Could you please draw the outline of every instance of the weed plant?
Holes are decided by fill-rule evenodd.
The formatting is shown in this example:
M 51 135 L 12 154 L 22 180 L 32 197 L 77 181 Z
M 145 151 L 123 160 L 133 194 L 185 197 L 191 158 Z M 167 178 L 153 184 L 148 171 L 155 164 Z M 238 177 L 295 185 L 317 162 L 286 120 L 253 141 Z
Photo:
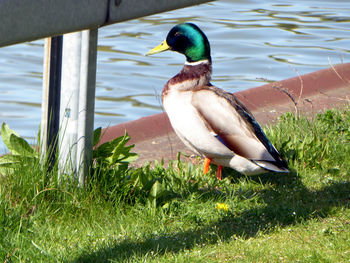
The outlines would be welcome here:
M 64 176 L 58 181 L 57 165 L 49 168 L 38 159 L 39 155 L 21 138 L 6 125 L 2 125 L 2 137 L 12 154 L 0 157 L 0 259 L 4 262 L 250 262 L 350 262 L 350 110 L 340 110 L 329 110 L 310 119 L 289 114 L 283 115 L 277 124 L 265 129 L 268 136 L 287 161 L 291 170 L 290 174 L 269 174 L 247 177 L 239 174 L 230 169 L 224 169 L 225 178 L 219 182 L 215 177 L 216 167 L 212 166 L 209 174 L 203 175 L 201 166 L 181 162 L 179 158 L 165 167 L 163 163 L 146 164 L 140 168 L 131 168 L 130 164 L 138 157 L 127 144 L 127 135 L 95 148 L 91 175 L 82 189 L 71 176 Z M 102 132 L 98 128 L 95 132 L 95 146 Z

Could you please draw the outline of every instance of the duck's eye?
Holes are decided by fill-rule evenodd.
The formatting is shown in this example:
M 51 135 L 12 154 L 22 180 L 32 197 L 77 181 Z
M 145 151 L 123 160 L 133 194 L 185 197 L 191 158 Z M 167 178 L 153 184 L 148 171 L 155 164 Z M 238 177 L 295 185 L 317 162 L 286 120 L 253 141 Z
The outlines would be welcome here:
M 176 45 L 180 46 L 178 47 L 182 47 L 186 46 L 186 44 L 188 41 L 186 37 L 184 35 L 180 34 L 175 38 Z

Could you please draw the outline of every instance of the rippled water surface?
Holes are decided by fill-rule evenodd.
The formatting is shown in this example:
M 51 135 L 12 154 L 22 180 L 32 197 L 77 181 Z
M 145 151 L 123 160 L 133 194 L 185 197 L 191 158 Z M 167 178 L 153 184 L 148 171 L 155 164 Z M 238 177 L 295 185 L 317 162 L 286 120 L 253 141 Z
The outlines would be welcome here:
M 147 51 L 160 43 L 165 37 L 170 28 L 177 23 L 188 21 L 198 24 L 208 37 L 212 47 L 213 69 L 213 84 L 232 92 L 258 86 L 270 81 L 280 80 L 318 70 L 336 64 L 350 61 L 350 0 L 319 1 L 282 1 L 242 0 L 240 1 L 217 1 L 202 5 L 151 16 L 105 27 L 99 30 L 99 43 L 96 100 L 95 126 L 108 126 L 161 112 L 159 95 L 165 82 L 180 70 L 185 58 L 177 53 L 167 52 L 149 57 L 143 56 Z M 34 42 L 0 48 L 0 122 L 5 122 L 26 138 L 35 138 L 41 118 L 41 96 L 43 39 Z M 0 152 L 4 152 L 4 146 L 0 140 Z

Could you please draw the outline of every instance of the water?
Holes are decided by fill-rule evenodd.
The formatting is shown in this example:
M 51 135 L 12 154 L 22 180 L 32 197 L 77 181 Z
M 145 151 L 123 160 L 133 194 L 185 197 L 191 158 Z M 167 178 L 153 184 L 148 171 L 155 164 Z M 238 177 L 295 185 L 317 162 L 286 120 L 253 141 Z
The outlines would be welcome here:
M 267 82 L 280 80 L 315 71 L 336 64 L 350 61 L 350 2 L 346 0 L 322 1 L 290 1 L 237 0 L 239 1 L 219 1 L 151 16 L 105 27 L 99 30 L 99 41 L 95 125 L 105 127 L 161 112 L 159 95 L 165 82 L 180 70 L 185 58 L 177 53 L 167 52 L 149 57 L 143 56 L 147 51 L 160 43 L 165 37 L 170 28 L 175 24 L 188 21 L 198 24 L 208 37 L 212 47 L 213 69 L 213 84 L 232 92 L 259 86 Z M 21 135 L 30 140 L 36 137 L 41 117 L 41 100 L 43 40 L 0 48 L 0 122 L 6 122 Z M 0 152 L 6 151 L 3 144 L 0 140 Z

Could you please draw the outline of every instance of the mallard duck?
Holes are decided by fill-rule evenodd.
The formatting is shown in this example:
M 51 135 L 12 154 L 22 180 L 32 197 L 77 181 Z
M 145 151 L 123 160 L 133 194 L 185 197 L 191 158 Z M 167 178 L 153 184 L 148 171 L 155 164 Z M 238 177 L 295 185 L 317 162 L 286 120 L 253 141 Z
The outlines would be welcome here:
M 210 44 L 205 34 L 194 23 L 183 23 L 175 26 L 170 30 L 165 41 L 145 54 L 150 55 L 169 50 L 178 52 L 186 56 L 186 61 L 181 71 L 167 82 L 162 92 L 162 101 L 164 109 L 168 116 L 174 130 L 183 143 L 196 154 L 204 158 L 204 173 L 208 172 L 210 161 L 218 166 L 217 178 L 221 180 L 222 166 L 229 167 L 245 175 L 251 175 L 269 172 L 289 172 L 286 162 L 268 139 L 251 112 L 246 107 L 236 96 L 219 88 L 214 86 L 210 83 L 212 70 L 212 62 L 210 52 Z

